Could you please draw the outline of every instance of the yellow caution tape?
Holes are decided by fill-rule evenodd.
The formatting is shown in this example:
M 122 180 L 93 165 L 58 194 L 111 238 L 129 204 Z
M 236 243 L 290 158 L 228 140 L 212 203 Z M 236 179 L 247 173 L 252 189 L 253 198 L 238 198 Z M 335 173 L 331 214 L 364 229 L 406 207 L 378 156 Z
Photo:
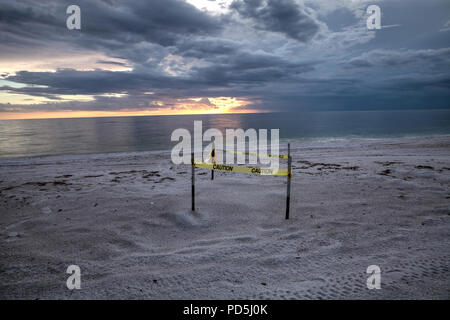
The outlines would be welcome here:
M 281 159 L 288 159 L 289 156 L 287 155 L 280 155 L 264 154 L 247 152 L 237 151 L 232 150 L 228 150 L 216 149 L 218 151 L 227 152 L 237 154 L 242 154 L 255 156 L 264 157 L 277 157 Z
M 290 174 L 288 169 L 279 169 L 267 168 L 247 167 L 233 166 L 222 164 L 212 164 L 201 162 L 194 162 L 194 167 L 212 170 L 218 170 L 231 172 L 246 173 L 254 174 L 259 175 L 281 175 L 281 176 Z

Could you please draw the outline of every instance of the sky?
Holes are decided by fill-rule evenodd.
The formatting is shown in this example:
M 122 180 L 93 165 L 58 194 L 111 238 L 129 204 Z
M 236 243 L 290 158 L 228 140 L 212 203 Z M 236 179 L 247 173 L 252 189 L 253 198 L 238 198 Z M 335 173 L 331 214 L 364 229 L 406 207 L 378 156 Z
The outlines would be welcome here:
M 262 112 L 313 110 L 366 110 L 381 109 L 450 108 L 450 0 L 212 0 L 70 0 L 13 1 L 0 0 L 0 119 L 174 114 Z M 81 10 L 81 30 L 69 30 L 66 25 L 68 5 L 77 4 Z M 381 30 L 368 30 L 366 24 L 368 16 L 366 10 L 369 5 L 378 5 L 381 10 Z

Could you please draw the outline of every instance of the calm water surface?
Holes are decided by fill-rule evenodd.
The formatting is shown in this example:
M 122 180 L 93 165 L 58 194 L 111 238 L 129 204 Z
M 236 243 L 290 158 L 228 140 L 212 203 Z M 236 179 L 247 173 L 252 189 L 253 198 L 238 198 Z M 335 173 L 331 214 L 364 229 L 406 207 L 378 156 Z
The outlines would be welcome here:
M 194 120 L 203 120 L 203 131 L 209 128 L 216 128 L 223 131 L 227 128 L 280 129 L 280 138 L 309 140 L 313 139 L 370 138 L 436 135 L 450 134 L 450 110 L 405 110 L 403 111 L 335 111 L 287 113 L 251 114 L 203 115 L 162 116 L 62 119 L 10 120 L 0 120 L 0 157 L 15 157 L 72 154 L 83 154 L 163 150 L 170 149 L 175 143 L 170 141 L 171 132 L 178 128 L 186 128 L 192 132 Z

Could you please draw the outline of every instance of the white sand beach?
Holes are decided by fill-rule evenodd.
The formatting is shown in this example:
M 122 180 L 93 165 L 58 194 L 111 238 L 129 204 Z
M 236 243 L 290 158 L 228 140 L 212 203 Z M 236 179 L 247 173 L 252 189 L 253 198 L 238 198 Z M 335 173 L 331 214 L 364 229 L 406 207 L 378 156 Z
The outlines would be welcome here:
M 210 171 L 196 169 L 196 213 L 190 211 L 190 165 L 175 166 L 170 161 L 170 151 L 76 156 L 59 156 L 0 160 L 0 299 L 450 299 L 450 136 L 293 143 L 291 219 L 284 220 L 286 177 L 262 176 L 216 172 L 214 181 L 210 181 Z M 66 287 L 67 267 L 73 264 L 81 267 L 81 290 L 71 290 Z M 366 267 L 377 264 L 381 269 L 381 290 L 366 288 Z

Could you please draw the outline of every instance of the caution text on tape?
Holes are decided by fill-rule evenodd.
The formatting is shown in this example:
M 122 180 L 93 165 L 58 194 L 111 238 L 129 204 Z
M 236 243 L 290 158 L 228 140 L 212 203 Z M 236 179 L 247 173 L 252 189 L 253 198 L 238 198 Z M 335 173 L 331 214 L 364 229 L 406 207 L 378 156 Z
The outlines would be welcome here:
M 246 173 L 260 175 L 288 175 L 289 171 L 288 169 L 279 169 L 267 168 L 247 167 L 233 166 L 221 164 L 213 164 L 201 162 L 194 162 L 193 165 L 194 167 L 212 170 L 216 170 L 232 172 Z

